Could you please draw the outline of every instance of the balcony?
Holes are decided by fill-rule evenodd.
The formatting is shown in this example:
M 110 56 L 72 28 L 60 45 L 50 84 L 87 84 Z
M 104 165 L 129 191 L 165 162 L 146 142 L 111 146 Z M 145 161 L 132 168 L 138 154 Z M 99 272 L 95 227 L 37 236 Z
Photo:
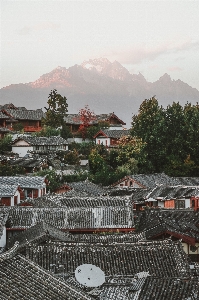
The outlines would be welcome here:
M 34 126 L 25 126 L 24 128 L 24 132 L 37 132 L 41 131 L 42 127 Z

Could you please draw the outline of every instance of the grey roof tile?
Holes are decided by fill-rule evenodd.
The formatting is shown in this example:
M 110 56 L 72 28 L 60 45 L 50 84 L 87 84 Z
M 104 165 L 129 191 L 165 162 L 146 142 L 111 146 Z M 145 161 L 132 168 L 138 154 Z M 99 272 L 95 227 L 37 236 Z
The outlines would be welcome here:
M 0 275 L 1 279 L 0 292 L 0 299 L 3 300 L 30 299 L 55 300 L 66 299 L 70 300 L 85 299 L 93 299 L 87 295 L 82 291 L 76 290 L 73 286 L 73 288 L 65 282 L 57 278 L 33 262 L 21 255 L 14 256 L 10 255 L 11 256 L 0 255 Z

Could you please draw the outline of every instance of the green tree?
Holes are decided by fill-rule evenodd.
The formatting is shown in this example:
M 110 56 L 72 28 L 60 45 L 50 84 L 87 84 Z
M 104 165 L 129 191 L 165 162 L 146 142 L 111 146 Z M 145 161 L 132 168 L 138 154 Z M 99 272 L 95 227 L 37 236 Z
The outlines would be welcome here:
M 64 162 L 70 165 L 79 165 L 80 163 L 80 157 L 78 151 L 75 149 L 70 151 L 66 154 L 65 154 L 64 158 Z
M 198 157 L 199 149 L 199 105 L 197 104 L 192 106 L 191 103 L 187 103 L 184 107 L 184 113 L 185 129 L 184 142 L 183 144 L 186 149 L 186 152 L 189 157 L 190 155 L 190 159 L 194 161 L 196 165 L 199 165 L 199 155 Z M 194 174 L 194 176 L 198 176 L 199 174 Z
M 45 137 L 58 136 L 60 135 L 60 129 L 52 128 L 54 127 L 44 125 L 41 131 L 33 133 L 32 135 L 34 136 L 43 137 L 41 136 Z
M 68 126 L 64 123 L 63 123 L 60 133 L 61 137 L 65 139 L 72 138 L 73 136 L 71 132 L 70 127 Z
M 4 165 L 1 165 L 0 163 L 0 176 L 9 176 L 24 175 L 25 173 L 25 169 L 21 166 L 13 165 L 13 166 L 8 164 L 8 163 Z
M 186 150 L 185 144 L 184 143 L 186 135 L 185 124 L 185 119 L 183 107 L 178 103 L 173 102 L 173 104 L 168 106 L 165 113 L 165 129 L 166 127 L 165 139 L 166 155 L 168 159 L 170 156 L 174 157 L 174 156 L 182 162 L 183 162 L 187 155 Z
M 58 94 L 56 89 L 53 90 L 52 89 L 50 95 L 49 93 L 48 102 L 47 100 L 48 107 L 45 107 L 46 111 L 45 118 L 43 118 L 42 122 L 43 124 L 51 127 L 56 128 L 63 126 L 64 122 L 64 116 L 66 116 L 68 111 L 68 107 L 67 100 L 65 96 L 64 97 L 59 94 Z
M 47 191 L 53 192 L 56 189 L 63 183 L 62 178 L 58 175 L 56 174 L 55 170 L 51 170 L 47 169 L 46 170 L 42 170 L 36 173 L 34 173 L 34 176 L 46 176 L 47 181 L 48 179 L 47 187 Z
M 105 160 L 104 159 L 99 153 L 97 149 L 96 148 L 92 150 L 89 156 L 89 163 L 90 171 L 94 174 L 100 170 L 100 169 L 103 170 L 101 169 L 106 169 L 107 165 Z
M 11 135 L 6 135 L 1 139 L 0 140 L 0 153 L 2 154 L 7 151 L 11 151 L 12 150 L 12 146 L 11 145 L 12 139 Z
M 148 166 L 144 167 L 147 172 L 162 172 L 164 168 L 165 162 L 166 147 L 165 146 L 165 135 L 166 131 L 165 122 L 165 112 L 163 108 L 159 106 L 158 101 L 155 97 L 150 98 L 152 99 L 144 100 L 142 103 L 139 110 L 138 115 L 134 115 L 132 119 L 132 126 L 131 133 L 133 137 L 137 137 L 138 139 L 142 139 L 144 146 L 141 151 L 140 156 L 142 154 L 144 159 L 139 160 L 138 168 L 142 169 L 144 165 L 140 165 L 140 162 L 147 161 Z
M 19 122 L 15 123 L 14 123 L 12 127 L 14 131 L 23 132 L 24 128 L 23 124 Z

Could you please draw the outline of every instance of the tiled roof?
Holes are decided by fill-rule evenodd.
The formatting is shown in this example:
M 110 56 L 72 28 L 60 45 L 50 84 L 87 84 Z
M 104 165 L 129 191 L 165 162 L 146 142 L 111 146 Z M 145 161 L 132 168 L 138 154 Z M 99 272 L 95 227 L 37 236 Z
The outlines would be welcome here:
M 0 119 L 9 119 L 9 116 L 8 116 L 4 113 L 1 111 L 0 112 Z
M 115 276 L 107 281 L 106 283 L 101 286 L 99 290 L 100 294 L 99 300 L 123 300 L 134 299 L 134 300 L 138 299 L 139 291 L 142 287 L 146 279 L 147 275 L 137 279 L 136 274 L 134 277 L 130 276 L 126 277 L 122 276 Z
M 0 109 L 17 109 L 16 105 L 15 107 L 14 104 L 10 103 L 8 104 L 0 105 Z
M 18 184 L 8 185 L 4 184 L 0 184 L 0 197 L 10 197 L 14 196 L 19 186 Z
M 82 291 L 76 290 L 73 286 L 73 288 L 65 282 L 57 278 L 28 259 L 21 255 L 7 257 L 4 255 L 0 255 L 0 276 L 1 280 L 0 289 L 0 300 L 7 300 L 27 299 L 38 300 L 40 299 L 45 300 L 56 300 L 65 299 L 69 300 L 88 299 L 93 299 Z
M 131 205 L 131 204 L 128 197 L 104 197 L 100 196 L 102 197 L 65 197 L 60 199 L 62 204 L 62 205 L 66 206 L 70 208 L 75 207 L 86 207 L 90 208 L 99 207 L 122 207 Z
M 148 197 L 156 199 L 159 197 L 160 197 L 164 199 L 175 199 L 186 198 L 190 198 L 191 196 L 195 196 L 199 195 L 199 185 L 198 188 L 194 187 L 176 186 L 157 186 L 152 192 L 148 194 Z
M 137 222 L 138 230 L 141 231 L 145 230 L 147 239 L 150 239 L 154 237 L 164 233 L 169 232 L 175 236 L 187 240 L 191 243 L 195 244 L 195 241 L 199 241 L 199 212 L 191 211 L 180 211 L 172 210 L 174 211 L 162 210 L 146 210 L 140 214 L 139 219 Z
M 45 181 L 44 183 L 45 177 L 37 176 L 0 176 L 0 185 L 4 185 L 2 184 L 9 185 L 13 185 L 17 184 L 22 188 L 41 188 L 46 186 Z
M 77 192 L 84 192 L 88 195 L 96 196 L 105 194 L 106 192 L 106 190 L 102 187 L 91 182 L 87 180 L 86 181 L 74 182 L 67 184 L 71 187 Z
M 136 189 L 135 191 L 133 191 L 132 195 L 132 199 L 134 203 L 145 203 L 145 200 L 150 192 L 150 189 L 141 189 L 140 188 Z
M 170 177 L 163 173 L 156 173 L 152 174 L 143 174 L 131 175 L 132 179 L 133 179 L 137 182 L 142 184 L 145 188 L 149 188 L 153 189 L 154 188 L 158 185 L 162 185 L 160 184 L 167 185 L 172 185 L 171 182 L 171 177 Z
M 42 109 L 33 110 L 21 109 L 22 108 L 12 109 L 6 108 L 5 111 L 15 119 L 20 120 L 41 120 L 44 116 L 44 111 L 43 113 Z
M 28 144 L 33 145 L 48 145 L 46 146 L 55 145 L 65 145 L 69 143 L 66 140 L 59 136 L 44 137 L 28 136 L 20 136 L 11 143 L 14 144 L 19 140 L 23 140 L 27 142 Z
M 53 165 L 53 164 L 48 158 L 44 156 L 45 157 L 38 157 L 34 156 L 32 157 L 25 157 L 11 160 L 10 159 L 8 163 L 11 165 L 16 165 L 21 166 L 25 168 L 31 168 L 45 166 L 49 164 L 49 165 Z
M 155 278 L 151 276 L 147 277 L 144 283 L 138 298 L 140 300 L 152 300 L 150 299 L 157 300 L 169 300 L 167 299 L 178 300 L 199 299 L 199 279 L 195 278 L 188 278 L 190 279 L 184 278 L 161 278 L 157 277 Z
M 151 188 L 152 189 L 159 185 L 172 186 L 179 186 L 194 187 L 199 186 L 199 177 L 171 177 L 163 173 L 155 173 L 153 174 L 143 174 L 131 175 L 131 177 L 135 180 L 140 183 L 147 188 Z
M 63 232 L 57 228 L 51 225 L 44 222 L 41 222 L 24 231 L 17 234 L 13 236 L 8 240 L 7 247 L 10 248 L 14 246 L 15 242 L 19 243 L 18 249 L 20 247 L 24 247 L 27 243 L 46 240 L 51 239 L 53 238 L 57 240 L 66 241 L 70 240 L 69 233 L 67 232 Z
M 129 200 L 125 199 L 93 198 L 83 197 L 85 198 L 67 198 L 62 207 L 41 208 L 25 207 L 13 207 L 10 211 L 9 216 L 11 220 L 13 228 L 28 228 L 39 222 L 44 221 L 53 225 L 59 228 L 127 228 L 131 228 L 133 225 L 133 215 L 132 206 Z M 65 201 L 60 197 L 61 201 Z
M 104 130 L 100 130 L 95 136 L 95 138 L 98 137 L 103 136 L 105 135 L 106 137 L 119 139 L 120 138 L 124 136 L 129 136 L 130 134 L 130 130 L 116 130 L 106 129 L 102 129 Z
M 124 234 L 119 233 L 103 234 L 76 234 L 74 235 L 68 232 L 69 231 L 64 232 L 52 225 L 42 222 L 31 227 L 26 230 L 14 235 L 14 236 L 10 237 L 7 243 L 7 247 L 10 248 L 17 242 L 19 243 L 19 248 L 24 247 L 28 243 L 32 242 L 40 244 L 43 241 L 48 241 L 49 239 L 53 239 L 61 241 L 79 243 L 85 243 L 96 244 L 96 243 L 105 244 L 120 243 L 137 242 L 145 239 L 145 233 L 143 232 L 138 234 L 133 232 Z
M 127 123 L 125 123 L 120 119 L 113 113 L 108 113 L 110 114 L 102 114 L 96 115 L 96 119 L 91 122 L 91 124 L 96 124 L 100 121 L 106 121 L 110 120 L 111 117 L 116 118 L 121 124 L 125 125 Z M 74 124 L 78 125 L 82 123 L 81 122 L 79 118 L 79 115 L 77 114 L 68 114 L 68 115 L 64 117 L 64 121 L 68 124 Z
M 162 241 L 155 241 L 151 242 L 145 241 L 141 241 L 137 243 L 115 243 L 103 245 L 102 244 L 80 243 L 50 242 L 40 245 L 29 244 L 26 248 L 26 257 L 32 260 L 48 270 L 70 274 L 74 274 L 77 267 L 83 264 L 92 264 L 97 266 L 102 269 L 106 276 L 119 275 L 127 276 L 128 275 L 133 275 L 140 272 L 149 272 L 149 275 L 163 277 L 185 277 L 190 275 L 190 267 L 188 263 L 186 254 L 183 250 L 180 242 L 173 242 L 170 240 L 166 240 Z

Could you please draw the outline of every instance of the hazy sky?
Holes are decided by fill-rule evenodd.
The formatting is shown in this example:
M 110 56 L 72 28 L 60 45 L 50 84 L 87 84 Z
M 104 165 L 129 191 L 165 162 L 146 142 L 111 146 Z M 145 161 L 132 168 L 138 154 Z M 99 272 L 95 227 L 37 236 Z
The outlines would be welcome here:
M 1 62 L 1 87 L 16 83 L 25 83 L 34 81 L 44 74 L 49 72 L 58 66 L 69 67 L 89 59 L 103 57 L 107 58 L 112 62 L 116 59 L 132 73 L 141 72 L 147 80 L 153 82 L 165 73 L 169 73 L 172 79 L 180 79 L 199 90 L 199 0 L 141 0 L 137 1 L 131 0 L 114 1 L 108 0 L 97 1 L 93 0 L 53 0 L 39 0 L 35 1 L 29 0 L 0 0 L 1 22 L 0 30 L 1 46 L 0 58 Z

